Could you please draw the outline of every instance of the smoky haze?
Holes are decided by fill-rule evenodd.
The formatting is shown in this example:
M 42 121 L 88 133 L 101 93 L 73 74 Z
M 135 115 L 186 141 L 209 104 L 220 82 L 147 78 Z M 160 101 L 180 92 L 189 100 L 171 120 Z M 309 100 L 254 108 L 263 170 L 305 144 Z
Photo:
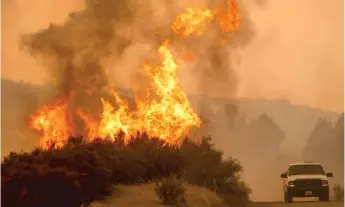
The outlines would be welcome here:
M 53 93 L 44 93 L 43 97 L 33 97 L 25 99 L 20 103 L 28 106 L 28 110 L 18 113 L 17 120 L 26 119 L 40 104 L 49 102 L 50 96 L 57 97 L 72 96 L 71 111 L 80 105 L 97 116 L 100 104 L 98 99 L 107 85 L 128 89 L 141 73 L 142 62 L 155 52 L 159 44 L 171 35 L 170 25 L 174 18 L 186 7 L 212 6 L 218 2 L 202 0 L 185 1 L 151 0 L 144 3 L 138 0 L 122 1 L 103 0 L 98 4 L 88 1 L 75 0 L 67 2 L 52 0 L 21 1 L 17 0 L 3 0 L 3 76 L 11 79 L 28 81 L 35 83 L 48 83 L 54 85 Z M 196 40 L 188 39 L 175 39 L 176 51 L 190 50 L 195 53 L 197 58 L 194 62 L 182 63 L 180 75 L 181 83 L 188 93 L 234 98 L 240 96 L 274 99 L 285 99 L 294 103 L 309 105 L 335 111 L 342 111 L 343 99 L 342 43 L 343 32 L 338 30 L 343 24 L 342 12 L 343 2 L 335 0 L 330 2 L 309 0 L 301 1 L 258 1 L 243 0 L 241 4 L 241 27 L 230 39 L 229 48 L 219 44 L 220 34 L 210 31 L 202 38 Z M 211 134 L 218 145 L 229 155 L 244 159 L 245 177 L 253 188 L 255 200 L 281 200 L 278 169 L 267 176 L 278 176 L 267 185 L 272 187 L 270 191 L 264 191 L 257 169 L 265 170 L 274 166 L 258 164 L 272 161 L 269 156 L 254 159 L 248 158 L 247 154 L 254 154 L 245 146 L 239 151 L 230 146 L 239 146 L 240 140 L 245 135 L 238 134 L 237 139 L 230 139 L 227 116 L 222 110 L 223 106 L 202 98 L 193 102 L 200 115 L 211 122 L 200 134 Z M 257 142 L 257 148 L 268 149 L 273 145 Z M 22 100 L 19 94 L 11 94 L 15 100 Z M 299 141 L 290 136 L 295 144 Z M 295 156 L 288 159 L 294 162 Z M 330 33 L 333 38 L 327 38 Z M 27 127 L 23 123 L 20 127 Z M 255 137 L 259 140 L 264 137 Z
M 297 0 L 276 1 L 260 0 L 243 0 L 248 15 L 254 24 L 255 35 L 251 39 L 251 43 L 244 48 L 240 54 L 233 54 L 231 58 L 233 63 L 242 63 L 235 66 L 238 85 L 237 96 L 274 99 L 284 99 L 296 104 L 301 104 L 333 111 L 342 112 L 343 106 L 343 1 L 339 0 L 330 1 L 315 0 L 308 0 L 301 2 Z M 18 43 L 23 34 L 38 31 L 47 27 L 52 22 L 60 25 L 67 20 L 69 12 L 82 10 L 84 6 L 84 0 L 76 0 L 65 2 L 53 0 L 37 0 L 28 2 L 17 0 L 3 0 L 2 5 L 2 45 L 3 50 L 2 57 L 2 76 L 14 80 L 22 80 L 34 83 L 44 83 L 49 79 L 42 64 L 19 49 Z M 116 70 L 117 74 L 121 69 L 116 68 L 130 67 L 140 69 L 141 60 L 121 61 L 115 57 L 113 61 L 108 61 L 108 68 L 109 80 L 117 77 L 111 71 Z M 143 27 L 153 28 L 156 22 L 166 22 L 166 14 L 171 12 L 171 7 L 164 7 L 165 2 L 154 2 L 156 15 L 150 19 L 154 23 L 146 24 L 139 24 Z M 131 56 L 139 57 L 151 48 L 142 42 L 142 35 L 135 35 L 137 40 L 137 46 L 127 48 L 121 60 Z M 188 84 L 194 78 L 192 73 L 184 72 L 181 81 L 184 87 L 188 91 L 199 93 L 200 85 L 196 83 Z M 133 75 L 123 72 L 121 81 L 117 80 L 115 84 L 129 86 L 129 78 Z M 190 1 L 190 4 L 198 5 L 207 1 Z M 175 5 L 183 5 L 183 1 L 177 1 Z M 262 5 L 262 9 L 258 9 L 256 5 Z M 151 1 L 148 5 L 153 9 Z M 230 92 L 228 96 L 234 96 Z M 110 64 L 116 61 L 116 64 Z
M 108 85 L 107 70 L 107 59 L 111 58 L 115 63 L 123 58 L 123 53 L 129 48 L 134 47 L 139 50 L 138 43 L 157 48 L 163 41 L 172 36 L 173 42 L 180 42 L 180 46 L 196 54 L 197 58 L 190 72 L 195 74 L 192 82 L 198 85 L 197 90 L 210 94 L 225 96 L 229 94 L 235 94 L 237 87 L 237 82 L 232 64 L 230 60 L 231 52 L 248 44 L 254 34 L 252 22 L 248 18 L 244 8 L 240 8 L 241 23 L 238 31 L 234 33 L 231 39 L 231 49 L 220 41 L 224 38 L 218 29 L 211 30 L 197 40 L 185 38 L 181 41 L 171 33 L 170 26 L 176 16 L 188 6 L 199 7 L 204 7 L 209 5 L 214 8 L 217 4 L 213 1 L 207 2 L 196 1 L 191 3 L 182 1 L 178 4 L 168 1 L 157 1 L 153 0 L 148 4 L 144 4 L 140 1 L 133 0 L 123 1 L 115 1 L 111 0 L 95 1 L 85 1 L 84 9 L 68 14 L 68 19 L 62 24 L 51 23 L 47 28 L 23 36 L 22 41 L 23 49 L 34 57 L 42 60 L 49 79 L 49 83 L 55 86 L 57 98 L 68 98 L 68 118 L 72 136 L 83 133 L 82 123 L 74 112 L 81 107 L 89 110 L 89 113 L 99 115 L 101 110 L 100 96 L 103 89 Z M 121 67 L 111 71 L 115 78 L 114 83 L 121 81 L 122 73 L 132 74 L 131 68 Z M 131 56 L 127 61 L 131 62 L 137 58 Z M 157 18 L 161 21 L 153 21 Z M 149 27 L 144 23 L 150 23 Z M 165 11 L 162 16 L 161 10 Z
M 344 74 L 343 70 L 344 64 L 344 1 L 340 0 L 329 1 L 317 0 L 310 0 L 300 1 L 296 0 L 278 1 L 271 0 L 266 5 L 264 10 L 252 10 L 251 15 L 255 21 L 257 29 L 256 39 L 252 43 L 242 54 L 242 60 L 243 64 L 239 67 L 239 75 L 241 78 L 238 95 L 250 97 L 257 97 L 269 99 L 284 99 L 296 104 L 307 105 L 318 108 L 326 109 L 331 111 L 342 112 L 344 105 Z

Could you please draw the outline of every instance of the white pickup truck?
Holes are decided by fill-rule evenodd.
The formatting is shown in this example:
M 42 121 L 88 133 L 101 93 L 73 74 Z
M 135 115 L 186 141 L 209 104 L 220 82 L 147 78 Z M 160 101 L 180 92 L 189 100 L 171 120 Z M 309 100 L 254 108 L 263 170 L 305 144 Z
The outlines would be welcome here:
M 289 203 L 293 202 L 293 197 L 319 197 L 319 201 L 329 201 L 329 190 L 328 177 L 333 177 L 333 173 L 325 173 L 324 169 L 320 163 L 306 162 L 302 163 L 296 163 L 292 164 L 288 167 L 287 171 L 281 174 L 281 178 L 283 178 L 284 200 Z

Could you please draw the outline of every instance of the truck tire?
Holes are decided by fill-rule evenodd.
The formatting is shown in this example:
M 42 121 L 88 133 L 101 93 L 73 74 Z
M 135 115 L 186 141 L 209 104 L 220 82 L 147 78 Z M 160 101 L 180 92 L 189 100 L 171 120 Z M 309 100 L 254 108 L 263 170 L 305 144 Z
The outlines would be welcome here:
M 329 200 L 329 194 L 324 194 L 319 196 L 319 201 L 328 202 Z
M 284 192 L 284 199 L 286 203 L 292 203 L 293 199 L 293 198 L 290 194 L 286 192 L 285 194 Z

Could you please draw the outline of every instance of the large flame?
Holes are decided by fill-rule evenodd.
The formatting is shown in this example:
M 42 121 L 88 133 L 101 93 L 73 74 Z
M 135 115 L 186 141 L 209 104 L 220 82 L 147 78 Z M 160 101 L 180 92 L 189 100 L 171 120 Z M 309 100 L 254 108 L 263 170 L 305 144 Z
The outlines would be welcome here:
M 67 106 L 67 102 L 62 100 L 58 100 L 55 104 L 45 106 L 37 112 L 31 116 L 31 120 L 30 127 L 37 130 L 37 131 L 42 132 L 43 136 L 40 142 L 41 147 L 44 148 L 57 147 L 61 147 L 65 145 L 66 141 L 70 134 L 69 129 L 67 122 L 67 117 L 66 112 Z
M 85 126 L 88 131 L 88 139 L 91 140 L 95 138 L 106 138 L 115 139 L 118 132 L 123 132 L 127 137 L 135 135 L 138 132 L 145 132 L 151 137 L 159 137 L 170 142 L 175 142 L 183 136 L 187 135 L 189 130 L 193 127 L 199 127 L 201 123 L 199 116 L 195 113 L 190 104 L 186 94 L 178 82 L 177 75 L 179 67 L 174 57 L 168 39 L 159 47 L 158 52 L 162 61 L 160 65 L 152 65 L 145 63 L 143 67 L 144 72 L 149 82 L 149 86 L 145 93 L 136 92 L 135 97 L 136 108 L 134 110 L 129 107 L 128 103 L 119 96 L 115 91 L 111 91 L 116 102 L 116 106 L 112 105 L 109 101 L 102 99 L 103 110 L 99 120 L 95 120 L 79 109 L 76 112 L 85 123 Z M 184 37 L 189 36 L 193 34 L 199 36 L 205 33 L 209 24 L 213 21 L 220 25 L 223 32 L 231 32 L 238 28 L 239 24 L 239 18 L 234 0 L 227 0 L 225 3 L 213 10 L 205 8 L 188 8 L 184 14 L 179 15 L 173 23 L 171 28 L 175 34 Z M 31 127 L 43 133 L 43 137 L 41 143 L 41 147 L 45 148 L 49 147 L 49 143 L 54 143 L 58 147 L 63 146 L 70 135 L 66 117 L 67 102 L 58 101 L 55 105 L 51 105 L 43 108 L 32 116 Z M 183 60 L 190 60 L 196 58 L 188 53 L 187 57 L 184 56 Z
M 177 139 L 186 134 L 191 127 L 196 126 L 200 126 L 201 121 L 188 102 L 187 95 L 183 92 L 182 87 L 178 84 L 177 79 L 178 66 L 171 52 L 168 47 L 168 43 L 164 43 L 158 50 L 161 56 L 162 64 L 158 66 L 152 66 L 148 64 L 144 64 L 144 71 L 149 80 L 151 92 L 155 97 L 154 99 L 149 93 L 142 97 L 136 94 L 135 98 L 137 106 L 136 110 L 130 111 L 127 103 L 115 92 L 113 92 L 117 105 L 117 111 L 108 101 L 102 100 L 103 106 L 103 111 L 99 125 L 96 125 L 94 121 L 81 112 L 79 113 L 89 129 L 89 135 L 90 139 L 97 137 L 105 138 L 106 137 L 114 139 L 117 134 L 121 131 L 128 135 L 135 135 L 138 131 L 145 132 L 152 137 L 159 137 L 173 142 Z
M 179 15 L 173 23 L 171 27 L 174 32 L 182 36 L 189 36 L 193 34 L 199 36 L 204 34 L 206 30 L 208 25 L 214 20 L 219 24 L 223 32 L 227 33 L 232 32 L 238 29 L 240 20 L 238 12 L 237 3 L 233 0 L 227 0 L 224 4 L 220 4 L 217 8 L 212 10 L 205 8 L 187 8 L 187 12 L 183 14 Z
M 198 8 L 194 9 L 192 8 L 188 8 L 186 13 L 179 15 L 174 22 L 172 26 L 172 30 L 177 34 L 184 36 L 188 36 L 194 33 L 197 35 L 203 35 L 206 30 L 207 26 L 208 22 L 209 24 L 213 18 L 213 14 L 212 14 L 211 10 L 203 8 Z

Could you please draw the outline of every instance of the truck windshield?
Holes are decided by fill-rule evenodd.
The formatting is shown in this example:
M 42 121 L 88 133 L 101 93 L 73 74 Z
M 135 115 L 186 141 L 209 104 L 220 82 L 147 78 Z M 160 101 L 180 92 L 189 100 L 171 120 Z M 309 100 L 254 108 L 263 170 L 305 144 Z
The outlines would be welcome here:
M 321 165 L 291 165 L 288 171 L 289 175 L 300 175 L 311 174 L 324 175 L 325 173 Z

